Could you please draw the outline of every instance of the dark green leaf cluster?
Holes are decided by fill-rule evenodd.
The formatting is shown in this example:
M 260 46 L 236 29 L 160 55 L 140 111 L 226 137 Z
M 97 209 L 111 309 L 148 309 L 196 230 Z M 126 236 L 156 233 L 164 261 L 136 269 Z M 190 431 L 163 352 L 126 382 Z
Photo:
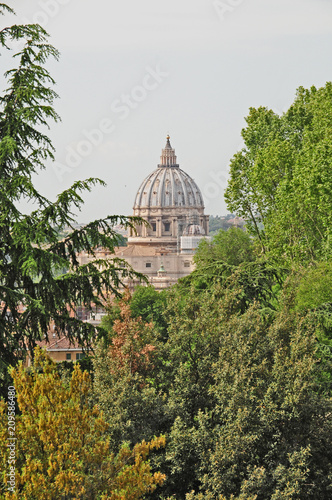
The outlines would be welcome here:
M 197 271 L 167 292 L 165 316 L 168 336 L 154 340 L 156 349 L 153 367 L 144 376 L 126 377 L 115 370 L 116 362 L 107 350 L 101 348 L 95 359 L 95 372 L 98 383 L 95 389 L 96 402 L 107 409 L 111 429 L 117 430 L 115 450 L 123 439 L 132 442 L 142 438 L 148 439 L 162 431 L 166 436 L 166 449 L 151 458 L 151 463 L 168 476 L 160 493 L 146 498 L 179 499 L 275 500 L 279 499 L 329 499 L 332 492 L 332 454 L 331 385 L 327 377 L 331 367 L 317 340 L 317 329 L 309 310 L 297 311 L 296 305 L 301 277 L 290 276 L 284 281 L 288 273 L 265 262 L 254 262 L 231 267 L 221 263 L 199 277 Z M 139 305 L 144 311 L 144 302 Z

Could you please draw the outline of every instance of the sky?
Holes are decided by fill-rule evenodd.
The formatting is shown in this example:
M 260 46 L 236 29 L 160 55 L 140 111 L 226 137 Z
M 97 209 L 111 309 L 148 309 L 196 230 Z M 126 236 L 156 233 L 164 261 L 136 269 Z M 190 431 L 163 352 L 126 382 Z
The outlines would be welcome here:
M 224 215 L 227 209 L 223 196 L 227 183 L 230 159 L 242 147 L 241 132 L 250 107 L 265 106 L 281 114 L 293 103 L 297 87 L 320 87 L 331 80 L 332 4 L 330 0 L 126 0 L 119 1 L 108 0 L 7 0 L 18 16 L 0 17 L 0 26 L 16 23 L 40 23 L 50 33 L 50 42 L 62 53 L 59 62 L 51 61 L 47 65 L 56 83 L 55 89 L 60 97 L 54 105 L 62 120 L 59 124 L 50 124 L 49 134 L 56 149 L 56 162 L 48 164 L 35 180 L 38 190 L 51 199 L 80 179 L 97 177 L 107 182 L 107 187 L 98 187 L 84 195 L 85 204 L 77 220 L 84 222 L 114 214 L 131 215 L 135 194 L 144 178 L 156 168 L 168 133 L 175 149 L 180 167 L 194 179 L 202 191 L 207 214 Z M 13 64 L 7 53 L 0 56 L 0 75 Z M 4 80 L 0 77 L 0 90 L 4 89 Z

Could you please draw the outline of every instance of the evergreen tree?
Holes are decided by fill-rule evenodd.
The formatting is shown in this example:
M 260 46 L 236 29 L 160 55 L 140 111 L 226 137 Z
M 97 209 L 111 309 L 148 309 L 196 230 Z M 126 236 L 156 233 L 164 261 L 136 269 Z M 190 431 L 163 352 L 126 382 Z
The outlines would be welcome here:
M 124 217 L 111 216 L 90 223 L 81 229 L 74 229 L 75 212 L 83 204 L 82 191 L 88 191 L 96 184 L 105 185 L 101 180 L 92 178 L 75 182 L 73 186 L 58 195 L 55 202 L 50 201 L 37 191 L 33 183 L 33 175 L 43 168 L 46 161 L 54 158 L 54 149 L 48 136 L 43 132 L 51 119 L 58 122 L 59 118 L 53 107 L 54 101 L 57 96 L 53 89 L 54 81 L 45 67 L 48 57 L 58 58 L 58 51 L 48 43 L 48 33 L 40 26 L 35 24 L 5 27 L 0 32 L 0 48 L 13 52 L 13 42 L 20 41 L 20 49 L 13 56 L 18 65 L 5 73 L 7 87 L 0 96 L 0 331 L 0 382 L 5 378 L 8 366 L 13 365 L 26 349 L 33 351 L 35 343 L 43 338 L 51 321 L 72 340 L 76 340 L 83 346 L 89 345 L 96 335 L 93 327 L 76 319 L 75 309 L 78 304 L 88 307 L 93 303 L 98 305 L 108 293 L 118 294 L 118 288 L 124 277 L 136 274 L 126 263 L 118 259 L 95 261 L 80 266 L 76 254 L 85 250 L 93 259 L 95 247 L 102 246 L 113 250 L 120 240 L 113 228 L 117 222 L 131 228 L 136 219 Z M 20 208 L 22 199 L 34 204 L 34 210 L 30 213 L 23 213 Z M 58 236 L 65 226 L 72 230 L 60 241 Z M 4 4 L 0 4 L 0 14 L 14 11 Z

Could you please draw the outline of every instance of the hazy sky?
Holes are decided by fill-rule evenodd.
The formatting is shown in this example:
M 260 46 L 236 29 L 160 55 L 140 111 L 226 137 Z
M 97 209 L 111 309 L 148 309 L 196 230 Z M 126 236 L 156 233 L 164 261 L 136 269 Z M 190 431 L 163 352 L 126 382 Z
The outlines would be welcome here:
M 153 0 L 95 0 L 91 2 L 82 0 L 7 0 L 18 14 L 16 21 L 10 16 L 0 19 L 2 26 L 13 22 L 37 22 L 43 25 L 51 35 L 50 42 L 61 51 L 60 62 L 48 65 L 57 83 L 56 90 L 61 97 L 55 104 L 63 123 L 52 125 L 50 135 L 56 148 L 56 164 L 49 164 L 36 180 L 39 189 L 51 198 L 77 180 L 93 176 L 107 181 L 107 188 L 98 188 L 85 196 L 86 203 L 78 220 L 86 221 L 109 214 L 131 214 L 136 191 L 145 177 L 155 169 L 169 133 L 181 167 L 197 182 L 203 193 L 207 213 L 215 215 L 228 212 L 222 195 L 226 186 L 230 159 L 241 146 L 241 132 L 249 107 L 267 106 L 280 113 L 289 107 L 299 86 L 322 86 L 331 79 L 332 2 L 328 0 Z M 8 68 L 7 55 L 0 57 L 1 73 Z

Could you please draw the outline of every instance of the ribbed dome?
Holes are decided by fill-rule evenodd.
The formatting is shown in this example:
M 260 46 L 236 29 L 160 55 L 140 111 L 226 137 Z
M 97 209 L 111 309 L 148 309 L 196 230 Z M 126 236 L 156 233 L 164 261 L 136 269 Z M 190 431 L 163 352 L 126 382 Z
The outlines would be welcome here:
M 168 135 L 166 146 L 162 151 L 161 162 L 156 170 L 149 175 L 142 183 L 137 193 L 135 200 L 134 209 L 146 207 L 179 207 L 204 208 L 203 198 L 200 190 L 194 180 L 180 168 L 176 161 L 175 150 L 171 148 Z

